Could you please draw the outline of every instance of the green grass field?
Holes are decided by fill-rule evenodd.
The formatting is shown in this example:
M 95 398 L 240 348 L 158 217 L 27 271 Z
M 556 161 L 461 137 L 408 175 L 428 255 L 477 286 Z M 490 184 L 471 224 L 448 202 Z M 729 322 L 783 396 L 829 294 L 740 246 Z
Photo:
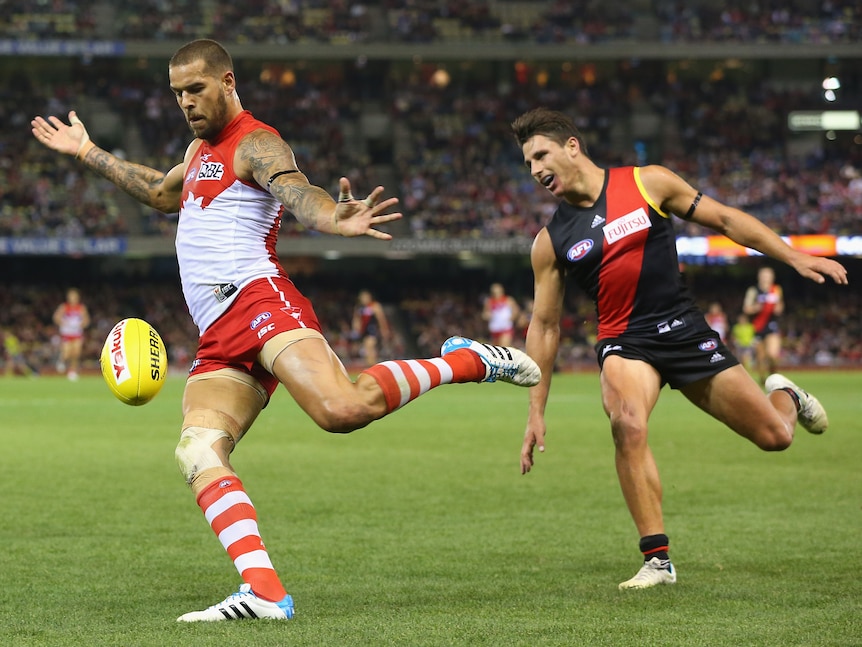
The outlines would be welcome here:
M 174 463 L 182 379 L 173 377 L 153 403 L 133 409 L 114 400 L 98 376 L 71 383 L 57 377 L 0 379 L 2 523 L 0 644 L 17 646 L 222 646 L 483 645 L 862 646 L 862 373 L 788 373 L 820 397 L 830 414 L 831 428 L 822 438 L 800 432 L 792 448 L 781 454 L 764 454 L 697 410 L 675 392 L 665 391 L 652 420 L 651 443 L 663 474 L 666 520 L 680 581 L 676 586 L 621 594 L 616 586 L 638 568 L 637 535 L 624 507 L 613 468 L 612 445 L 593 374 L 556 376 L 549 407 L 547 449 L 531 475 L 520 476 L 518 462 L 528 392 L 509 385 L 466 385 L 440 388 L 390 417 L 352 435 L 336 436 L 319 431 L 281 390 L 235 454 L 235 464 L 258 510 L 264 541 L 298 608 L 294 621 L 177 625 L 177 615 L 221 601 L 241 581 L 198 510 Z

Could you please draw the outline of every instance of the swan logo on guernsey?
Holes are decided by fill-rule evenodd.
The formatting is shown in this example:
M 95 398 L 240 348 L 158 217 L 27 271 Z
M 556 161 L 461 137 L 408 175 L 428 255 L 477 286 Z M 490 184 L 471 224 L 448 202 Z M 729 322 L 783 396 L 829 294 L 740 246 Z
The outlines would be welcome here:
M 651 223 L 645 210 L 641 207 L 636 210 L 618 218 L 607 224 L 603 228 L 604 237 L 608 244 L 614 243 L 634 233 L 647 229 L 651 227 Z
M 569 261 L 574 262 L 581 260 L 590 252 L 594 244 L 591 239 L 584 239 L 579 241 L 569 248 L 566 255 Z

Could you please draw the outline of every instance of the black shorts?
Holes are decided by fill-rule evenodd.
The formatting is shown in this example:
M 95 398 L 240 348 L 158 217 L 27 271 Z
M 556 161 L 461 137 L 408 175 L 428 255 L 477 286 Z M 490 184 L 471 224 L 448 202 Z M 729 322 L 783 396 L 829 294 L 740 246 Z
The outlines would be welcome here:
M 602 339 L 595 346 L 600 369 L 608 355 L 618 355 L 624 358 L 645 361 L 659 372 L 663 384 L 668 383 L 675 390 L 699 380 L 713 376 L 740 363 L 721 340 L 719 335 L 709 327 L 701 313 L 697 311 L 689 311 L 657 326 L 656 333 L 640 335 L 623 335 L 619 337 Z
M 761 341 L 767 336 L 771 334 L 780 334 L 780 328 L 779 324 L 777 320 L 771 319 L 773 320 L 768 321 L 764 328 L 759 331 L 755 331 L 755 340 Z

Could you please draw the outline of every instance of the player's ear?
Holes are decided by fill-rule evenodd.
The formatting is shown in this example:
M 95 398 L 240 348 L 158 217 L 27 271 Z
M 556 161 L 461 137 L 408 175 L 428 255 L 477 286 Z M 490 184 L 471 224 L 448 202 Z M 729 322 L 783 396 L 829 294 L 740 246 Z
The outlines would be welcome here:
M 232 71 L 226 71 L 223 76 L 222 80 L 222 84 L 226 94 L 231 94 L 235 90 L 236 86 L 235 76 Z

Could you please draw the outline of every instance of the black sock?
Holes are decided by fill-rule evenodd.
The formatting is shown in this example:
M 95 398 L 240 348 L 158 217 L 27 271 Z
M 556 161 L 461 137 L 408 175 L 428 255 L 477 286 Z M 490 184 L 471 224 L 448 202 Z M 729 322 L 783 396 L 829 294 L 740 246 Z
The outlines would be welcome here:
M 640 541 L 639 547 L 644 556 L 645 562 L 650 560 L 654 557 L 658 557 L 663 562 L 669 562 L 669 556 L 668 552 L 669 546 L 669 540 L 666 534 L 658 534 L 642 537 Z

